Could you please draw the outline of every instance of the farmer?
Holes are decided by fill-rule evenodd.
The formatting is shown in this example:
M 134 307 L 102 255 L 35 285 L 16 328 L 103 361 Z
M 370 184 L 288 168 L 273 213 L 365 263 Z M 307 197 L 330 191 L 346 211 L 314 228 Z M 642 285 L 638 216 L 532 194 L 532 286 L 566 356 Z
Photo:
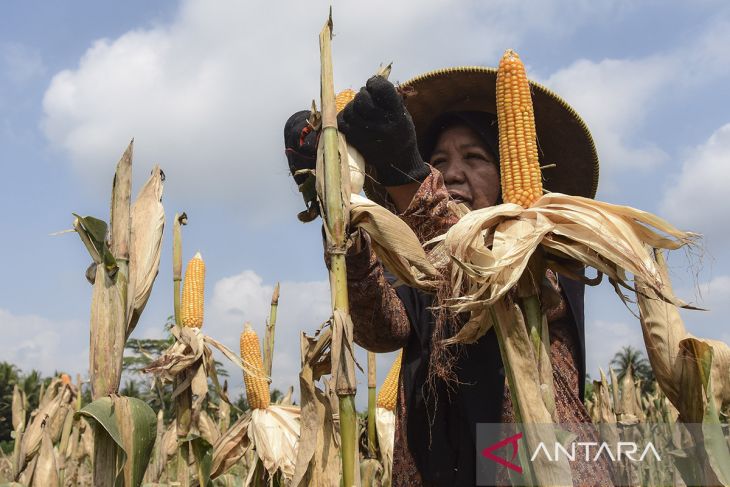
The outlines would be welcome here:
M 368 235 L 362 231 L 353 232 L 347 256 L 348 286 L 355 342 L 368 350 L 380 353 L 403 349 L 397 406 L 393 467 L 393 486 L 433 485 L 463 486 L 474 485 L 476 477 L 476 423 L 516 422 L 495 333 L 491 329 L 474 344 L 444 347 L 439 342 L 454 335 L 464 323 L 462 317 L 434 311 L 435 296 L 407 286 L 392 287 L 393 281 L 372 250 Z M 498 140 L 495 101 L 496 70 L 487 68 L 458 68 L 427 73 L 402 85 L 400 92 L 385 77 L 373 76 L 338 116 L 338 127 L 350 144 L 360 151 L 367 163 L 366 194 L 398 214 L 423 242 L 446 232 L 458 219 L 450 209 L 450 202 L 462 203 L 474 210 L 501 203 Z M 550 190 L 593 198 L 597 186 L 598 162 L 592 139 L 584 123 L 564 101 L 545 88 L 532 83 L 541 165 L 555 165 L 544 173 L 545 188 Z M 554 300 L 542 299 L 548 319 L 558 421 L 568 423 L 591 422 L 582 400 L 585 378 L 583 284 L 548 273 L 543 284 L 553 290 Z M 308 111 L 301 111 L 291 116 L 285 127 L 286 152 L 291 172 L 314 167 L 317 135 L 307 123 Z M 574 471 L 575 483 L 607 484 L 608 471 Z M 306 176 L 294 176 L 300 185 Z M 507 481 L 502 471 L 498 481 Z

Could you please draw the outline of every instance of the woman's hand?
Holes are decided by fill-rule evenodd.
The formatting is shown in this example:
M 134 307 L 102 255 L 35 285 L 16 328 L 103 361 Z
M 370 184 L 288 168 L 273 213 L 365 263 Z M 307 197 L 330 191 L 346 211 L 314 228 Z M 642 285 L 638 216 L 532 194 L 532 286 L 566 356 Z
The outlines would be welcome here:
M 367 164 L 374 167 L 377 172 L 378 182 L 385 186 L 390 187 L 422 182 L 430 173 L 428 166 L 423 161 L 417 148 L 415 126 L 403 103 L 403 99 L 392 83 L 382 76 L 373 76 L 338 116 L 338 129 L 346 136 L 348 143 L 357 149 L 363 156 Z
M 308 121 L 311 112 L 305 110 L 294 113 L 287 121 L 284 129 L 285 151 L 290 171 L 298 186 L 303 184 L 308 175 L 304 173 L 297 174 L 298 171 L 309 170 L 314 170 L 316 165 L 316 157 L 317 145 L 319 133 L 312 128 Z

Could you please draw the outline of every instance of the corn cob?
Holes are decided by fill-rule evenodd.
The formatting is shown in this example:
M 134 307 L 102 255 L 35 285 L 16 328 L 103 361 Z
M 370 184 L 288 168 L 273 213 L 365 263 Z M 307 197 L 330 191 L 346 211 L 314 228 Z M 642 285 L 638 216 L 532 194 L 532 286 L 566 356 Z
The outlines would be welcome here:
M 336 95 L 335 102 L 336 106 L 336 110 L 338 113 L 342 111 L 347 104 L 355 97 L 356 93 L 353 89 L 345 89 Z
M 249 323 L 245 323 L 244 330 L 240 336 L 240 351 L 241 357 L 244 362 L 252 370 L 248 371 L 244 370 L 244 379 L 248 403 L 252 409 L 265 409 L 269 407 L 270 403 L 270 396 L 268 380 L 264 370 L 259 341 L 257 334 L 251 327 Z
M 496 89 L 497 111 L 499 131 L 499 142 L 502 197 L 505 203 L 515 203 L 527 208 L 542 196 L 542 182 L 539 164 L 533 106 L 530 89 L 524 66 L 517 53 L 512 50 L 506 50 L 501 60 L 497 74 Z
M 204 291 L 205 265 L 199 252 L 188 262 L 185 274 L 183 285 L 181 308 L 181 322 L 183 326 L 201 328 L 203 323 L 204 309 Z
M 401 365 L 402 350 L 397 356 L 391 367 L 381 388 L 378 394 L 377 401 L 377 407 L 386 409 L 390 411 L 394 411 L 396 405 L 398 389 L 398 383 Z
M 71 377 L 67 374 L 63 373 L 62 375 L 61 373 L 61 381 L 63 385 L 69 385 L 71 382 Z

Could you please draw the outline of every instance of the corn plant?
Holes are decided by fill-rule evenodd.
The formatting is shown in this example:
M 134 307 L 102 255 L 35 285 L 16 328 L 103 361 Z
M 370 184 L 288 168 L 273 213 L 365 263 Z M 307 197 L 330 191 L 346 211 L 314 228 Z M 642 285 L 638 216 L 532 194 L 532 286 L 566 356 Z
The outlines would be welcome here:
M 164 222 L 164 212 L 161 202 L 163 172 L 156 166 L 133 206 L 131 202 L 132 159 L 133 143 L 130 143 L 118 164 L 113 183 L 110 225 L 92 217 L 75 216 L 74 228 L 89 252 L 94 262 L 91 320 L 90 370 L 92 395 L 95 401 L 77 413 L 87 419 L 94 430 L 94 484 L 106 486 L 122 481 L 126 486 L 139 485 L 146 469 L 154 440 L 155 414 L 147 404 L 140 400 L 117 396 L 121 375 L 124 344 L 136 325 L 150 295 L 158 270 Z

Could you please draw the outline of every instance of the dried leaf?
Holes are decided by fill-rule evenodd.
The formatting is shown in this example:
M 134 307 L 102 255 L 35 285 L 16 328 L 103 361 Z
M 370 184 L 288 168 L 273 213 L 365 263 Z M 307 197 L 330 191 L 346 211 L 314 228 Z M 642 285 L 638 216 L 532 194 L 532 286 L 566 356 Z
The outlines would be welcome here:
M 211 466 L 211 478 L 214 479 L 222 475 L 239 462 L 251 445 L 248 435 L 248 430 L 251 420 L 251 414 L 250 411 L 241 416 L 218 440 L 213 446 L 213 450 Z
M 419 240 L 407 224 L 401 219 L 385 208 L 359 195 L 352 195 L 350 199 L 350 210 L 351 226 L 363 229 L 370 236 L 373 249 L 389 271 L 396 275 L 398 279 L 407 285 L 429 289 L 434 289 L 436 283 L 440 278 L 439 272 L 428 259 Z
M 309 337 L 302 333 L 300 337 L 301 363 L 300 378 L 301 412 L 300 420 L 301 426 L 295 471 L 291 486 L 338 485 L 340 480 L 340 460 L 337 442 L 338 436 L 333 419 L 337 407 L 330 396 L 337 397 L 330 391 L 323 391 L 315 386 L 314 381 L 319 379 L 322 374 L 330 373 L 330 363 L 327 357 L 331 338 L 331 329 L 328 328 L 318 339 Z
M 215 445 L 220 437 L 220 433 L 215 423 L 205 411 L 202 410 L 198 418 L 197 427 L 201 437 L 211 445 Z

